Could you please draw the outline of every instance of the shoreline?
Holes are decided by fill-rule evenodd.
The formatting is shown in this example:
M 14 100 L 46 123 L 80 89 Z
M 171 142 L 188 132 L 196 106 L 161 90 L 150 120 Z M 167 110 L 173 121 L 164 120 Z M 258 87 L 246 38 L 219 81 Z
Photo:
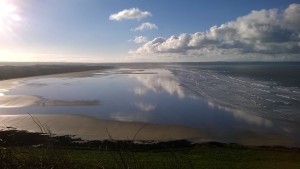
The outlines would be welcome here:
M 5 128 L 4 126 L 18 130 L 23 130 L 35 133 L 43 133 L 47 134 L 50 133 L 56 135 L 71 135 L 84 140 L 105 140 L 109 139 L 120 140 L 129 140 L 146 141 L 150 140 L 165 141 L 177 139 L 179 140 L 190 139 L 199 136 L 205 135 L 205 133 L 199 130 L 187 127 L 175 125 L 154 124 L 138 122 L 126 122 L 100 119 L 95 117 L 82 115 L 64 115 L 60 114 L 55 115 L 43 114 L 32 114 L 28 115 L 25 114 L 21 115 L 0 115 L 0 124 L 5 125 L 0 127 Z
M 3 65 L 5 66 L 0 66 L 0 70 L 1 74 L 0 77 L 0 81 L 7 80 L 24 78 L 33 77 L 43 76 L 48 75 L 52 75 L 70 73 L 78 73 L 88 71 L 105 70 L 110 69 L 115 67 L 111 66 L 98 66 L 78 65 L 61 65 L 41 64 L 43 65 L 39 65 L 19 66 L 11 66 Z
M 177 150 L 181 150 L 197 148 L 223 148 L 246 149 L 260 150 L 279 151 L 293 151 L 300 152 L 300 147 L 290 147 L 277 145 L 261 146 L 237 144 L 238 143 L 229 143 L 217 141 L 209 141 L 194 143 L 188 140 L 182 139 L 164 141 L 146 140 L 142 141 L 126 140 L 116 140 L 112 139 L 98 140 L 84 140 L 80 138 L 69 135 L 58 135 L 48 134 L 36 132 L 31 132 L 24 130 L 17 130 L 13 128 L 8 127 L 7 130 L 0 130 L 0 148 L 11 147 L 21 147 L 42 148 L 44 147 L 49 148 L 72 149 L 81 149 L 91 150 L 95 149 L 102 150 L 100 149 L 112 151 L 117 150 L 121 147 L 125 150 L 126 149 L 131 149 L 131 151 L 150 151 Z
M 132 141 L 144 143 L 151 142 L 164 142 L 180 140 L 184 140 L 195 144 L 199 144 L 207 142 L 218 142 L 226 144 L 234 143 L 235 144 L 247 146 L 264 146 L 271 147 L 275 146 L 286 147 L 300 147 L 297 143 L 290 140 L 282 135 L 275 135 L 271 133 L 223 133 L 223 134 L 211 132 L 206 129 L 194 128 L 176 125 L 156 124 L 137 122 L 128 122 L 100 119 L 95 117 L 82 115 L 43 115 L 39 114 L 29 115 L 22 114 L 24 115 L 0 115 L 0 124 L 2 124 L 0 131 L 12 130 L 21 131 L 26 131 L 30 133 L 50 134 L 54 136 L 72 136 L 73 139 L 78 139 L 86 141 L 103 141 L 107 140 L 126 141 Z M 236 138 L 231 140 L 232 136 Z
M 247 130 L 234 132 L 232 131 L 219 132 L 212 131 L 208 128 L 194 128 L 176 125 L 150 124 L 139 122 L 126 122 L 110 120 L 96 119 L 98 118 L 81 115 L 50 115 L 36 114 L 37 119 L 51 130 L 56 135 L 74 135 L 85 140 L 104 140 L 111 139 L 107 131 L 115 140 L 131 140 L 136 134 L 138 131 L 137 139 L 141 141 L 146 141 L 153 140 L 158 141 L 187 140 L 196 143 L 200 143 L 210 141 L 214 141 L 226 143 L 235 143 L 250 146 L 273 146 L 300 147 L 296 141 L 289 138 L 293 137 L 286 137 L 281 133 L 277 133 Z M 3 103 L 3 100 L 15 100 L 16 98 L 21 102 L 27 101 L 25 106 L 33 104 L 41 104 L 45 106 L 81 106 L 98 105 L 102 103 L 97 100 L 78 100 L 72 101 L 54 100 L 50 100 L 28 96 L 14 96 L 4 95 L 4 97 L 0 97 L 0 102 Z M 40 132 L 40 128 L 34 123 L 29 115 L 0 115 L 0 124 L 4 124 L 9 127 L 16 128 L 19 130 L 25 130 L 33 132 Z M 91 75 L 91 72 L 99 72 L 99 70 L 89 70 L 89 71 L 65 73 L 46 75 L 42 75 L 49 77 L 69 78 L 84 77 Z M 5 90 L 9 90 L 15 86 L 22 85 L 22 81 L 28 78 L 38 78 L 41 76 L 33 76 L 30 77 L 0 81 L 0 89 Z M 241 114 L 234 114 L 236 118 L 240 118 Z M 253 124 L 258 119 L 254 119 Z M 72 124 L 75 120 L 77 124 Z M 6 116 L 6 120 L 2 117 Z

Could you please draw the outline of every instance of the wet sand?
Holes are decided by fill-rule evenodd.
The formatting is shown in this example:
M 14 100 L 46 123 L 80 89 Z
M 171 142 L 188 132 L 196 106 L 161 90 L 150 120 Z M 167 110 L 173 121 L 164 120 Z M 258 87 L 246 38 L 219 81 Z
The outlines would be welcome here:
M 1 80 L 0 83 L 0 90 L 9 89 L 15 86 L 20 84 L 19 81 L 20 80 L 14 80 L 16 79 L 12 80 Z
M 4 108 L 21 107 L 30 106 L 35 104 L 39 99 L 38 97 L 33 96 L 15 95 L 5 95 L 5 92 L 8 92 L 9 90 L 21 85 L 21 80 L 17 80 L 13 79 L 15 80 L 6 80 L 0 81 L 0 108 Z
M 6 108 L 23 107 L 35 105 L 40 99 L 39 98 L 34 96 L 16 95 L 9 95 L 7 96 L 0 96 L 0 108 Z
M 287 137 L 276 133 L 267 133 L 250 131 L 232 132 L 229 131 L 225 133 L 216 132 L 205 129 L 198 129 L 175 125 L 152 124 L 133 122 L 124 122 L 100 119 L 88 116 L 78 115 L 32 115 L 32 117 L 29 115 L 0 115 L 0 119 L 1 129 L 4 130 L 14 128 L 18 130 L 26 130 L 32 132 L 41 132 L 42 129 L 44 133 L 50 133 L 56 135 L 71 135 L 86 140 L 108 140 L 112 139 L 117 140 L 157 141 L 188 140 L 197 143 L 215 141 L 229 143 L 235 143 L 252 146 L 276 146 L 299 147 L 298 143 L 294 142 Z
M 172 125 L 163 125 L 142 123 L 128 122 L 124 122 L 105 120 L 95 118 L 86 116 L 78 115 L 32 115 L 32 117 L 29 115 L 0 115 L 0 124 L 4 127 L 10 127 L 15 128 L 21 130 L 27 130 L 33 132 L 41 132 L 41 127 L 45 129 L 47 134 L 49 128 L 51 133 L 58 135 L 73 135 L 81 138 L 87 140 L 105 140 L 109 139 L 122 140 L 151 140 L 164 141 L 184 139 L 188 140 L 194 138 L 194 137 L 205 136 L 205 133 L 198 130 L 185 127 L 178 126 Z
M 97 100 L 75 100 L 71 101 L 59 100 L 52 100 L 41 98 L 36 96 L 24 95 L 7 95 L 4 93 L 9 91 L 9 90 L 22 85 L 22 83 L 28 79 L 36 79 L 41 77 L 56 78 L 79 78 L 84 77 L 93 76 L 93 74 L 99 72 L 99 70 L 92 70 L 90 71 L 76 72 L 48 75 L 29 77 L 16 79 L 6 80 L 1 80 L 0 83 L 0 108 L 5 108 L 24 107 L 36 105 L 49 106 L 88 106 L 99 105 L 101 101 Z
M 212 131 L 206 128 L 198 129 L 175 125 L 152 124 L 133 122 L 125 122 L 99 119 L 94 117 L 79 115 L 34 115 L 33 118 L 28 115 L 0 115 L 0 125 L 1 129 L 9 129 L 6 127 L 11 127 L 20 130 L 25 130 L 33 132 L 40 132 L 41 130 L 37 123 L 43 126 L 44 130 L 50 130 L 52 134 L 61 135 L 72 135 L 87 140 L 106 140 L 112 138 L 116 140 L 134 140 L 147 141 L 151 140 L 158 141 L 162 141 L 179 140 L 183 139 L 198 142 L 217 141 L 229 143 L 237 143 L 245 145 L 262 146 L 272 146 L 277 145 L 290 147 L 295 146 L 300 147 L 299 143 L 288 137 L 283 134 L 273 133 L 268 133 L 261 131 L 249 130 L 241 129 L 234 132 L 230 131 L 223 132 L 219 131 Z M 5 92 L 17 86 L 22 85 L 22 81 L 28 79 L 26 78 L 20 79 L 0 81 L 0 104 L 0 108 L 19 107 L 23 107 L 38 104 L 43 104 L 46 106 L 69 106 L 86 105 L 88 106 L 100 104 L 100 101 L 94 100 L 65 101 L 63 100 L 44 100 L 41 98 L 35 96 L 11 95 L 5 95 Z M 73 78 L 91 76 L 98 71 L 89 71 L 87 72 L 65 73 L 66 74 L 47 75 L 47 77 L 69 78 Z M 237 116 L 242 117 L 239 113 Z M 38 77 L 30 77 L 33 78 L 40 78 Z

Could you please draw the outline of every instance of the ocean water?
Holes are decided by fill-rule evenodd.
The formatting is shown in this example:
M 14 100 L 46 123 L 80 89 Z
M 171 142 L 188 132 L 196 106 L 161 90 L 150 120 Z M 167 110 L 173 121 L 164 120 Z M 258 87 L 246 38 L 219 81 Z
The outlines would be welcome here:
M 262 117 L 291 121 L 300 124 L 300 63 L 220 63 L 218 64 L 210 64 L 206 65 L 200 64 L 193 64 L 181 66 L 171 69 L 172 71 L 183 85 L 197 93 L 208 100 L 222 106 L 244 111 L 251 114 L 255 114 Z

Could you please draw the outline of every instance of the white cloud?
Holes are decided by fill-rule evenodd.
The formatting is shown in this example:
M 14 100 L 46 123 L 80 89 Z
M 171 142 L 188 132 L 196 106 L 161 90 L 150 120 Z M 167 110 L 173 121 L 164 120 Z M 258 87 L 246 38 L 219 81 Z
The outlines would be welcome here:
M 158 29 L 157 25 L 156 25 L 153 23 L 145 22 L 147 23 L 143 23 L 137 27 L 133 29 L 131 30 L 133 31 L 142 31 L 151 30 Z
M 150 16 L 152 16 L 150 12 L 146 11 L 141 11 L 140 9 L 136 8 L 132 8 L 130 9 L 125 9 L 117 13 L 111 14 L 109 18 L 111 20 L 121 21 L 122 20 L 141 20 L 143 18 Z
M 219 26 L 214 26 L 205 32 L 197 32 L 193 34 L 188 34 L 184 33 L 177 36 L 172 36 L 168 38 L 164 38 L 160 37 L 153 39 L 134 51 L 129 51 L 135 55 L 157 55 L 190 56 L 199 58 L 199 57 L 232 55 L 239 56 L 237 55 L 257 54 L 257 56 L 267 56 L 281 54 L 300 54 L 300 4 L 292 4 L 282 12 L 276 9 L 267 10 L 253 11 L 247 15 L 238 18 L 234 21 L 228 22 Z
M 147 37 L 143 36 L 135 36 L 135 38 L 128 41 L 133 42 L 139 44 L 140 44 L 148 42 L 148 41 Z
M 285 23 L 283 23 L 289 27 L 289 28 L 294 29 L 299 31 L 300 27 L 300 9 L 299 4 L 291 4 L 284 12 L 284 19 Z

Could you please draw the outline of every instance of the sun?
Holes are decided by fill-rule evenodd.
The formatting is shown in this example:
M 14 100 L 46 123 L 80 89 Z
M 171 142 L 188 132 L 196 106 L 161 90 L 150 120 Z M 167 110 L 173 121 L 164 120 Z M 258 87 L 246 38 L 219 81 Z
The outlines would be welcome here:
M 10 27 L 14 22 L 18 22 L 21 21 L 21 17 L 18 14 L 17 7 L 13 4 L 6 0 L 0 0 L 0 30 L 6 29 Z

